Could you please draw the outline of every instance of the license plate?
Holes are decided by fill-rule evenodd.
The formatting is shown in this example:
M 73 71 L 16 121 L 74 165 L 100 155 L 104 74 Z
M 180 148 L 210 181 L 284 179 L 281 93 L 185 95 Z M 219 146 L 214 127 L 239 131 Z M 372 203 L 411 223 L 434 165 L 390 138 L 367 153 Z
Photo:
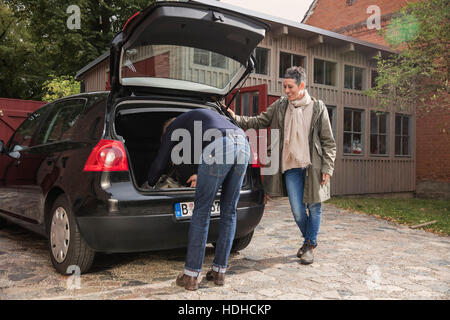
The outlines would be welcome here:
M 194 202 L 186 202 L 182 203 L 176 203 L 175 206 L 175 217 L 178 219 L 183 219 L 192 217 L 193 212 L 194 208 Z M 213 204 L 211 210 L 211 216 L 215 216 L 220 215 L 220 201 L 216 200 Z

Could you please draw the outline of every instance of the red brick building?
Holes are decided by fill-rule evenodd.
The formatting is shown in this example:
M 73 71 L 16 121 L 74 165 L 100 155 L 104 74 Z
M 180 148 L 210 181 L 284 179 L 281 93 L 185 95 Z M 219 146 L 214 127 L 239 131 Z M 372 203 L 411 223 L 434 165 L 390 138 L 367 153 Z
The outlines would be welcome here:
M 416 195 L 443 197 L 450 198 L 450 106 L 442 106 L 429 111 L 422 108 L 417 108 L 415 128 L 416 142 L 415 148 L 416 154 Z M 415 0 L 314 0 L 311 5 L 302 22 L 306 24 L 381 45 L 388 45 L 375 27 L 369 30 L 367 20 L 376 12 L 368 8 L 373 5 L 378 6 L 380 15 L 380 25 L 382 29 L 388 25 L 395 11 L 399 10 L 408 3 L 418 1 Z M 374 20 L 369 19 L 369 23 Z

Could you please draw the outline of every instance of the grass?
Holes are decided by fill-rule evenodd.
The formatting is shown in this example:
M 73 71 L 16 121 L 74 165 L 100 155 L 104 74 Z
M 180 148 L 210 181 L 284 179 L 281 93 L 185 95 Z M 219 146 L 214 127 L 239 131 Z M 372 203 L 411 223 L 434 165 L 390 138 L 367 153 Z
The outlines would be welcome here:
M 363 213 L 404 225 L 412 226 L 436 220 L 438 222 L 421 228 L 427 231 L 443 235 L 450 235 L 450 200 L 417 199 L 417 198 L 404 199 L 388 198 L 371 198 L 349 197 L 333 197 L 325 203 L 350 211 Z

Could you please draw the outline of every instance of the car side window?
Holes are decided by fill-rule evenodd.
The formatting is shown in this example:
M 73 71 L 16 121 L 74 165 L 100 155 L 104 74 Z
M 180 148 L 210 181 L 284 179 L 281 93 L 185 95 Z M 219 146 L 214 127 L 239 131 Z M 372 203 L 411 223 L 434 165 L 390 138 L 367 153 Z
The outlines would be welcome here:
M 8 149 L 11 151 L 19 151 L 26 148 L 31 147 L 36 144 L 32 139 L 35 134 L 43 117 L 47 112 L 52 105 L 47 105 L 32 113 L 28 117 L 19 127 L 14 134 L 10 140 Z
M 54 142 L 71 140 L 74 126 L 80 115 L 83 111 L 87 100 L 81 99 L 74 100 L 64 101 L 56 104 L 55 108 L 51 112 L 49 116 L 43 124 L 38 136 L 37 141 L 38 144 L 45 144 Z

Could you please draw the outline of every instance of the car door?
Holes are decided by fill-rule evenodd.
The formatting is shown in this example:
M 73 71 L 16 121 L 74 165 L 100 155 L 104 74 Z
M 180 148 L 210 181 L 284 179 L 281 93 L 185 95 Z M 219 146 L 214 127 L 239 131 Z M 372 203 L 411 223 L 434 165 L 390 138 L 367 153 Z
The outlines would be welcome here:
M 27 151 L 34 146 L 35 137 L 42 121 L 47 115 L 48 111 L 52 108 L 53 104 L 49 104 L 32 113 L 28 117 L 18 128 L 14 133 L 5 147 L 5 152 L 0 153 L 0 211 L 5 214 L 18 218 L 26 218 L 23 214 L 29 206 L 26 195 L 23 190 L 25 183 L 22 178 L 23 174 L 20 169 L 23 169 L 22 162 Z M 28 222 L 36 223 L 36 215 Z
M 45 200 L 45 196 L 59 177 L 61 168 L 61 156 L 67 148 L 66 142 L 70 139 L 73 127 L 79 116 L 83 111 L 86 103 L 86 99 L 71 99 L 57 102 L 56 102 L 46 118 L 42 122 L 34 139 L 33 146 L 27 149 L 22 151 L 20 164 L 18 166 L 19 171 L 17 175 L 18 179 L 19 190 L 18 199 L 23 205 L 19 207 L 18 214 L 29 219 L 32 219 L 42 223 L 44 218 L 43 211 Z M 66 161 L 62 158 L 62 162 Z

